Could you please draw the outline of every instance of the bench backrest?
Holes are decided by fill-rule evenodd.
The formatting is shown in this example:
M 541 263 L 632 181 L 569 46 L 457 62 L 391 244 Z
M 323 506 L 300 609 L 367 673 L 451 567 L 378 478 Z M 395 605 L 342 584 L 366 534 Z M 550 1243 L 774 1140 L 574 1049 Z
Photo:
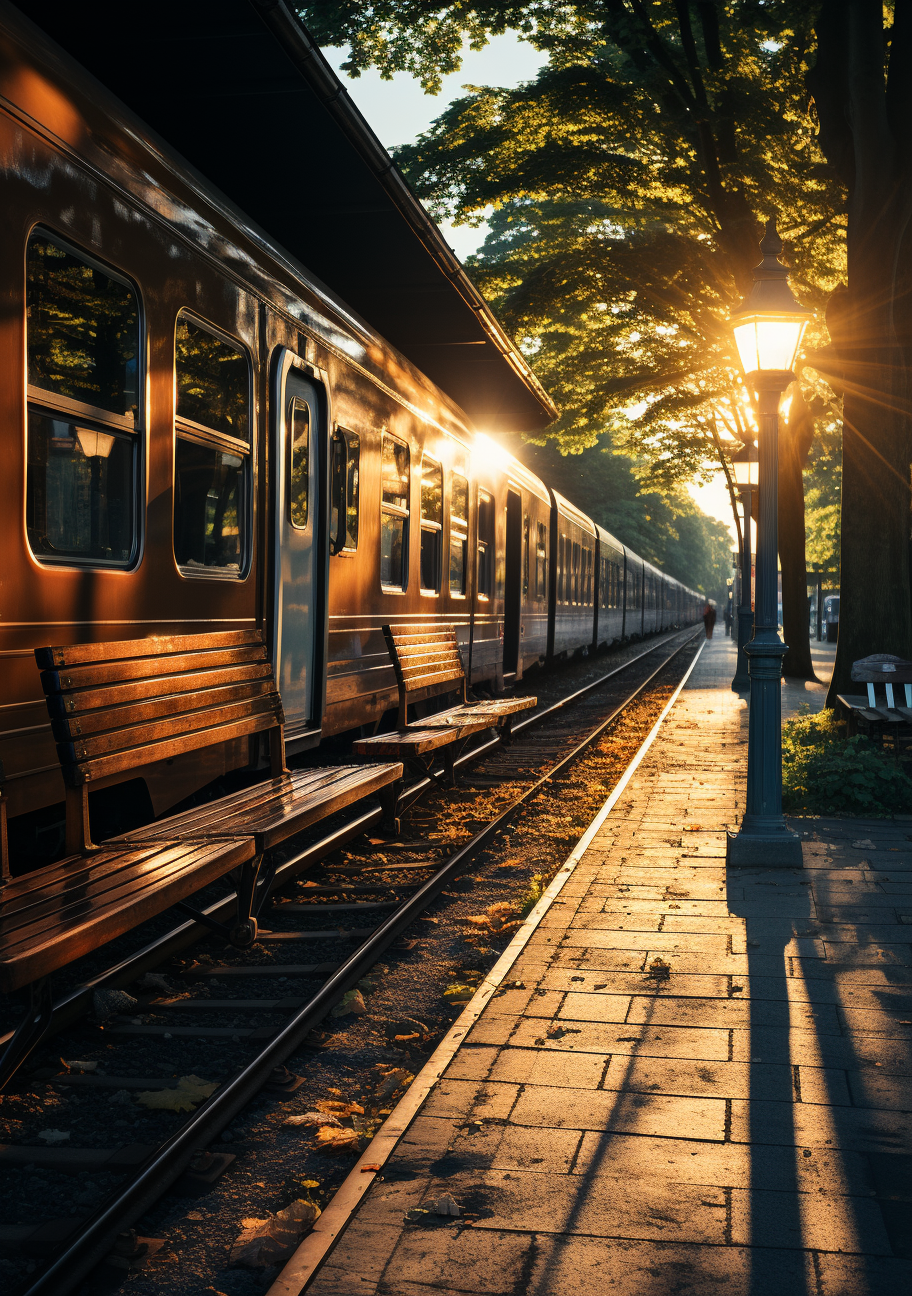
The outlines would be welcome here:
M 35 649 L 67 791 L 67 853 L 93 849 L 89 832 L 87 790 L 90 783 L 161 760 L 234 739 L 269 731 L 272 773 L 284 771 L 283 710 L 261 631 L 253 629 Z
M 884 685 L 886 704 L 891 709 L 898 705 L 895 691 L 899 685 L 903 685 L 904 699 L 898 704 L 912 707 L 912 663 L 896 656 L 885 654 L 874 654 L 853 663 L 851 673 L 852 681 L 865 683 L 869 706 L 873 708 L 878 705 L 874 686 L 879 683 Z
M 398 726 L 400 730 L 407 726 L 407 704 L 422 701 L 434 696 L 458 690 L 466 701 L 466 681 L 454 624 L 444 625 L 383 625 L 383 630 L 395 671 L 399 692 Z
M 2 761 L 0 761 L 0 886 L 4 885 L 9 879 L 10 875 L 7 827 L 7 798 L 5 794 L 5 775 Z

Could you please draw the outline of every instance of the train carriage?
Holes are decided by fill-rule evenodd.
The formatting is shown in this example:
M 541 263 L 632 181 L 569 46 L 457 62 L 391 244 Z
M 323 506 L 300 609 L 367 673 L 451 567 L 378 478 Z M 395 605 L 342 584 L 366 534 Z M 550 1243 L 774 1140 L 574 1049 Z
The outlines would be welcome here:
M 0 752 L 15 837 L 52 856 L 62 820 L 63 787 L 33 654 L 36 646 L 251 628 L 264 629 L 284 704 L 287 754 L 297 758 L 331 738 L 391 722 L 398 692 L 381 628 L 385 623 L 454 624 L 472 684 L 497 692 L 550 657 L 648 633 L 663 621 L 643 580 L 646 565 L 477 429 L 541 430 L 556 411 L 290 11 L 240 0 L 180 6 L 169 0 L 143 16 L 145 40 L 138 47 L 119 6 L 99 0 L 92 25 L 73 6 L 46 0 L 38 28 L 7 0 L 0 0 L 0 157 L 3 191 L 0 275 L 7 305 L 0 327 L 0 501 L 5 557 L 0 593 Z M 139 768 L 109 801 L 118 814 L 158 814 L 220 776 L 262 763 L 261 746 L 246 739 Z M 323 171 L 316 190 L 270 125 L 278 97 Z M 251 56 L 276 98 L 249 96 L 241 73 Z M 192 70 L 196 110 L 175 103 L 172 72 Z M 199 104 L 218 103 L 225 130 L 210 131 Z M 303 264 L 303 252 L 319 258 L 320 278 Z

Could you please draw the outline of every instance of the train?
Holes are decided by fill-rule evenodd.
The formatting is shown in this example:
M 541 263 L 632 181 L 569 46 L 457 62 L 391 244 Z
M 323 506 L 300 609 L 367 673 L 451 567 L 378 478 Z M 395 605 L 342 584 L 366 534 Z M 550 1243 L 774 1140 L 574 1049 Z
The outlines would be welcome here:
M 12 833 L 26 856 L 51 856 L 61 848 L 64 792 L 34 655 L 44 645 L 259 627 L 265 631 L 283 700 L 287 755 L 302 759 L 388 725 L 398 698 L 382 625 L 454 623 L 471 686 L 498 694 L 544 663 L 697 621 L 705 598 L 639 557 L 504 450 L 495 433 L 543 427 L 556 413 L 546 394 L 402 181 L 294 16 L 282 3 L 165 4 L 134 19 L 107 2 L 94 5 L 91 24 L 76 8 L 49 0 L 41 12 L 0 2 L 0 157 L 2 164 L 0 275 L 6 307 L 0 320 L 0 506 L 4 559 L 0 583 L 0 759 Z M 92 797 L 133 815 L 157 816 L 233 772 L 255 769 L 263 754 L 246 739 L 144 767 L 128 784 L 99 784 Z M 271 133 L 265 95 L 285 93 L 310 106 L 310 165 L 323 146 L 343 196 L 317 200 L 319 186 L 299 177 L 291 201 L 276 166 L 300 166 L 301 133 L 280 120 Z M 260 82 L 242 84 L 232 58 L 256 65 Z M 184 75 L 193 70 L 210 88 L 198 99 Z

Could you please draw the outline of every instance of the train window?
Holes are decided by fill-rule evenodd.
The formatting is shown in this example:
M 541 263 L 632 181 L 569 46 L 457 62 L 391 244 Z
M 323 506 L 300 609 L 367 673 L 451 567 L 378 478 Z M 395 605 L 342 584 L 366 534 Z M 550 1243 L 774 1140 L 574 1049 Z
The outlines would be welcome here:
M 585 601 L 587 606 L 591 606 L 593 593 L 592 587 L 593 583 L 593 555 L 592 550 L 586 549 L 586 596 Z
M 547 595 L 547 526 L 543 523 L 539 523 L 537 531 L 536 556 L 536 594 L 539 599 L 544 599 Z
M 450 480 L 449 586 L 451 595 L 462 598 L 467 593 L 468 545 L 468 480 L 460 474 L 452 473 Z
M 381 534 L 380 555 L 381 583 L 388 588 L 405 589 L 407 584 L 408 529 L 410 485 L 410 454 L 408 446 L 385 434 L 382 439 L 381 482 Z
M 494 591 L 494 505 L 493 498 L 485 492 L 479 490 L 478 497 L 477 540 L 478 554 L 478 597 L 484 599 L 491 599 Z
M 289 514 L 292 527 L 305 530 L 308 524 L 310 471 L 310 418 L 309 407 L 305 401 L 295 398 L 292 405 L 290 448 L 291 460 L 289 481 L 290 485 L 290 505 Z
M 530 519 L 528 515 L 525 515 L 523 521 L 523 562 L 522 593 L 524 599 L 528 596 L 530 587 Z
M 29 237 L 26 259 L 28 422 L 26 529 L 32 551 L 39 560 L 123 567 L 133 562 L 137 545 L 136 504 L 140 443 L 137 435 L 140 343 L 140 318 L 137 294 L 129 282 L 40 228 Z
M 249 357 L 241 345 L 180 314 L 175 332 L 175 365 L 177 393 L 173 539 L 175 559 L 184 575 L 234 579 L 241 577 L 247 562 L 251 459 L 251 381 Z M 295 494 L 295 483 L 308 478 L 309 418 L 305 405 L 295 402 L 292 446 L 290 514 L 294 526 L 306 526 L 308 503 L 306 492 Z
M 360 440 L 356 433 L 339 427 L 333 434 L 331 445 L 331 548 L 333 553 L 357 551 L 358 543 L 359 513 Z
M 441 465 L 426 457 L 422 460 L 421 487 L 420 585 L 423 593 L 436 594 L 440 591 L 443 502 L 443 474 Z
M 176 336 L 177 413 L 179 418 L 245 442 L 250 441 L 250 384 L 248 359 L 240 345 L 222 338 L 182 315 L 178 318 Z
M 579 543 L 574 542 L 572 548 L 572 588 L 571 599 L 572 603 L 577 604 L 580 602 L 580 552 L 581 548 Z

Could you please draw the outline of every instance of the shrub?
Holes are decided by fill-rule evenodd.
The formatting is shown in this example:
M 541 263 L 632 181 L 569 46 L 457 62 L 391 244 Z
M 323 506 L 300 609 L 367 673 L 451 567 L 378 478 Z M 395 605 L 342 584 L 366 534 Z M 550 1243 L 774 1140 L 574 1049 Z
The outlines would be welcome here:
M 866 737 L 859 735 L 848 739 L 844 737 L 844 725 L 839 723 L 832 709 L 802 716 L 783 723 L 783 807 L 788 813 L 843 814 L 880 817 L 909 811 L 912 806 L 912 782 L 895 759 Z

